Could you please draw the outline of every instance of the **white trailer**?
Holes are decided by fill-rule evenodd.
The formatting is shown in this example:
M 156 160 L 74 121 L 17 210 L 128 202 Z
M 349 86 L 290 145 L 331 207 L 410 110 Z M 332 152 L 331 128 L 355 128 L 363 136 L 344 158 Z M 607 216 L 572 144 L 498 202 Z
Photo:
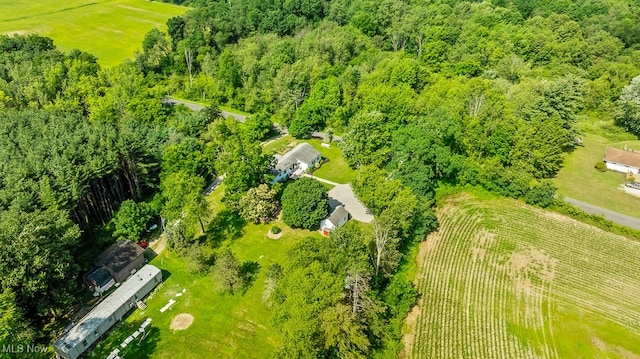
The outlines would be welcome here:
M 118 288 L 94 308 L 73 327 L 53 344 L 58 358 L 69 359 L 75 359 L 79 357 L 116 323 L 124 317 L 126 313 L 136 307 L 136 302 L 150 293 L 162 280 L 161 270 L 152 265 L 146 265 L 130 277 Z

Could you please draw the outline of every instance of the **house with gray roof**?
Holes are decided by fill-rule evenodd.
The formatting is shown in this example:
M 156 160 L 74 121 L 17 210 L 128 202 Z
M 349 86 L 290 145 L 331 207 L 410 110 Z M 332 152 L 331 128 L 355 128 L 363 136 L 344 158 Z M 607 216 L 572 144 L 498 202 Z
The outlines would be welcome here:
M 328 218 L 321 222 L 321 231 L 323 235 L 328 236 L 332 230 L 342 226 L 349 220 L 350 216 L 349 212 L 341 205 L 337 205 Z
M 291 150 L 282 156 L 276 155 L 275 157 L 277 161 L 274 173 L 275 177 L 273 183 L 282 181 L 292 176 L 298 176 L 304 173 L 308 168 L 312 168 L 321 161 L 321 153 L 308 143 L 300 143 Z

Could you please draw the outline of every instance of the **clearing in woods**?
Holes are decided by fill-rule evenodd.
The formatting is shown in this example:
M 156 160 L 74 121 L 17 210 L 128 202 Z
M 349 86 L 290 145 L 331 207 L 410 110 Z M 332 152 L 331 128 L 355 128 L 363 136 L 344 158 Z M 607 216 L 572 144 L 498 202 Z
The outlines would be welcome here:
M 481 195 L 464 194 L 448 199 L 439 211 L 440 229 L 421 244 L 418 260 L 419 267 L 415 282 L 422 297 L 407 322 L 410 331 L 404 339 L 406 357 L 414 358 L 640 358 L 640 243 L 598 229 L 566 217 L 529 206 L 514 200 Z
M 33 33 L 52 38 L 56 46 L 63 51 L 78 49 L 95 55 L 101 65 L 109 67 L 120 63 L 127 58 L 132 58 L 136 50 L 140 50 L 145 34 L 155 27 L 166 31 L 166 21 L 170 18 L 184 13 L 190 8 L 145 0 L 69 0 L 62 1 L 50 0 L 0 0 L 0 33 L 5 35 L 18 34 L 24 35 Z

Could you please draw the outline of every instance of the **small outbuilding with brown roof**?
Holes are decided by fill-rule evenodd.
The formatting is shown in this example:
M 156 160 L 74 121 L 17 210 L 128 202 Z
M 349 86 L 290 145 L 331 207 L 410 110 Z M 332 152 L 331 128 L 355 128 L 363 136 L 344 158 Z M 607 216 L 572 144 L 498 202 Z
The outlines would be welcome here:
M 133 273 L 144 265 L 144 249 L 135 243 L 129 240 L 118 241 L 101 253 L 94 262 L 95 268 L 84 276 L 85 283 L 94 291 L 101 292 L 105 291 L 115 283 L 122 283 Z
M 607 169 L 618 172 L 624 173 L 628 173 L 630 172 L 636 174 L 640 173 L 640 153 L 628 150 L 623 150 L 612 147 L 607 147 L 604 159 Z

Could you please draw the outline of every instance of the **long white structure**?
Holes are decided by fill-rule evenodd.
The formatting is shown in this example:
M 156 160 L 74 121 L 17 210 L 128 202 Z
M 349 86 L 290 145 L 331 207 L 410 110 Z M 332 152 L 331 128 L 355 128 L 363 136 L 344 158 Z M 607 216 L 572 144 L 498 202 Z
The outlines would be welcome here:
M 607 169 L 618 172 L 625 173 L 630 173 L 636 174 L 640 173 L 640 153 L 633 151 L 619 149 L 612 147 L 607 147 L 605 155 L 603 159 L 606 165 Z
M 152 265 L 146 265 L 130 277 L 118 288 L 94 308 L 73 327 L 53 344 L 58 358 L 69 359 L 75 359 L 79 357 L 117 322 L 121 320 L 127 312 L 136 307 L 136 302 L 150 293 L 162 280 L 161 270 Z

